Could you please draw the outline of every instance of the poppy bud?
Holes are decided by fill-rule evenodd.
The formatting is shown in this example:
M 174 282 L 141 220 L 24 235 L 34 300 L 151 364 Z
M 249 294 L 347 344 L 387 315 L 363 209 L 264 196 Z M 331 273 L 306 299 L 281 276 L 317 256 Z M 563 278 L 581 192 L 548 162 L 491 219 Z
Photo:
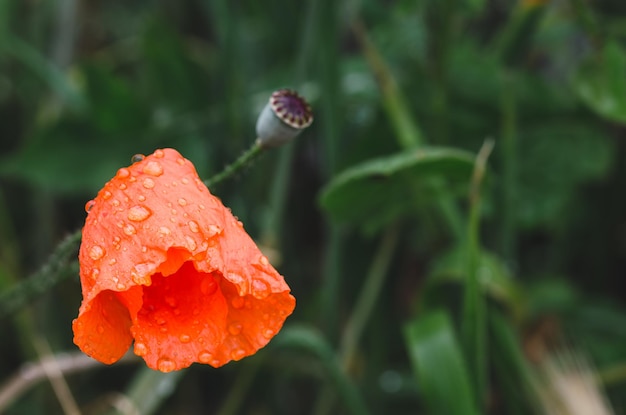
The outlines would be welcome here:
M 288 89 L 281 89 L 273 93 L 259 116 L 256 126 L 256 131 L 259 143 L 264 147 L 280 146 L 297 136 L 300 132 L 311 124 L 313 120 L 312 110 L 309 104 L 300 96 L 295 91 Z

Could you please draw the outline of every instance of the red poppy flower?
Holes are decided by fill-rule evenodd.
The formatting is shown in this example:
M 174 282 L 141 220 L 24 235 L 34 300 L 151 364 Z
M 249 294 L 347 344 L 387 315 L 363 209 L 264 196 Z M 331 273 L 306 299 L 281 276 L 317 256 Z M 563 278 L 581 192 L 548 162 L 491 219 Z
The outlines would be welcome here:
M 166 372 L 187 367 L 196 361 L 217 367 L 252 354 L 269 342 L 295 307 L 295 300 L 283 278 L 268 262 L 234 216 L 201 182 L 193 165 L 173 149 L 162 149 L 120 170 L 86 206 L 88 213 L 83 231 L 79 256 L 83 301 L 77 318 L 73 321 L 74 341 L 84 353 L 108 365 L 121 358 L 134 340 L 134 352 L 143 358 L 149 367 Z

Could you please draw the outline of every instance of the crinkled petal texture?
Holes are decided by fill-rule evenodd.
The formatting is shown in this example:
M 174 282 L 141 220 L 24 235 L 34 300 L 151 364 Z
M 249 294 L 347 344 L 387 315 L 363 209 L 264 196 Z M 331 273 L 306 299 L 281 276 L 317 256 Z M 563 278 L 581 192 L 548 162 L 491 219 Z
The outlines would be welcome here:
M 83 231 L 79 257 L 83 298 L 78 317 L 73 321 L 74 341 L 86 354 L 104 363 L 113 363 L 122 357 L 134 340 L 134 353 L 144 358 L 149 367 L 166 372 L 187 367 L 196 361 L 217 367 L 255 353 L 277 333 L 295 306 L 295 300 L 283 278 L 270 264 L 244 230 L 243 226 L 201 182 L 192 164 L 173 149 L 163 149 L 119 171 L 88 205 L 89 211 Z

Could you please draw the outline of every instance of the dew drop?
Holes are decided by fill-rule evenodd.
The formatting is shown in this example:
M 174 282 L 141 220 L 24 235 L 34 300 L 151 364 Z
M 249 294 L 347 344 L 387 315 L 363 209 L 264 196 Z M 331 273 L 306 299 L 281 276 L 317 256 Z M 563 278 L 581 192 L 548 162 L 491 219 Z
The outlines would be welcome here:
M 119 200 L 115 199 L 110 203 L 115 207 L 118 207 L 120 204 Z
M 142 253 L 146 253 L 148 249 L 145 245 L 141 247 L 141 251 Z
M 167 320 L 163 318 L 157 318 L 156 321 L 157 324 L 160 325 L 165 325 L 167 322 Z
M 178 158 L 177 161 L 178 164 L 182 166 L 183 165 L 185 164 L 185 159 L 183 158 Z
M 98 325 L 97 327 L 97 331 L 99 334 L 103 334 L 105 330 L 103 326 L 102 325 Z
M 240 309 L 243 308 L 245 301 L 242 297 L 236 296 L 238 297 L 234 297 L 231 302 L 232 306 L 236 309 Z
M 157 362 L 157 368 L 162 372 L 166 373 L 174 371 L 176 368 L 176 363 L 173 361 L 167 358 L 160 358 Z
M 163 226 L 159 228 L 159 234 L 163 235 L 161 236 L 166 236 L 170 235 L 171 232 L 169 228 Z
M 146 219 L 151 215 L 151 211 L 145 207 L 143 206 L 137 205 L 132 207 L 131 207 L 128 212 L 128 218 L 129 220 L 138 222 Z
M 213 356 L 210 352 L 206 351 L 201 351 L 198 355 L 198 361 L 201 363 L 208 363 L 212 360 Z
M 252 293 L 254 297 L 258 299 L 262 299 L 267 298 L 270 294 L 270 288 L 266 282 L 258 279 L 254 279 L 252 282 Z
M 245 350 L 241 349 L 237 349 L 233 351 L 232 350 L 231 356 L 233 360 L 239 360 L 245 356 L 246 354 Z
M 95 203 L 95 201 L 93 200 L 89 200 L 85 205 L 85 211 L 88 213 L 94 207 Z
M 151 175 L 157 177 L 162 175 L 163 173 L 163 168 L 161 164 L 159 162 L 155 161 L 150 161 L 145 165 L 143 169 L 143 173 Z
M 267 339 L 271 339 L 275 334 L 274 330 L 267 328 L 269 329 L 265 329 L 262 333 L 263 337 L 264 337 Z
M 187 183 L 188 185 L 189 181 L 187 178 L 182 178 L 181 181 L 181 183 L 186 185 Z
M 104 248 L 98 245 L 93 245 L 90 250 L 89 253 L 90 258 L 94 260 L 98 260 L 104 256 L 105 252 Z
M 121 183 L 118 187 L 120 188 L 118 189 L 124 190 L 128 187 L 127 186 L 125 183 Z
M 242 330 L 242 325 L 239 323 L 233 323 L 229 325 L 228 330 L 231 335 L 235 336 L 240 334 Z
M 97 279 L 100 273 L 100 272 L 99 268 L 94 268 L 91 273 L 91 276 L 93 280 Z
M 102 196 L 104 200 L 105 200 L 109 199 L 112 195 L 110 191 L 104 191 Z
M 187 242 L 188 246 L 189 249 L 193 251 L 196 250 L 197 246 L 197 244 L 195 240 L 189 236 L 186 236 L 185 238 Z
M 179 198 L 178 200 L 178 204 L 181 206 L 186 206 L 187 204 L 187 203 L 186 199 L 182 198 Z
M 130 174 L 129 170 L 126 168 L 120 168 L 117 173 L 117 176 L 120 178 L 125 178 L 129 176 Z
M 164 326 L 160 328 L 160 332 L 165 333 L 167 333 L 168 330 L 166 326 L 165 328 Z
M 214 279 L 213 277 L 209 276 L 210 277 L 205 277 L 202 281 L 200 285 L 200 289 L 203 295 L 210 295 L 214 293 L 217 289 L 217 284 Z
M 236 273 L 228 273 L 227 275 L 227 279 L 232 283 L 237 285 L 241 284 L 245 281 L 244 277 Z
M 170 296 L 166 296 L 165 299 L 165 301 L 170 307 L 175 308 L 178 306 L 178 302 L 177 301 L 174 297 Z
M 205 206 L 202 204 L 200 204 L 199 207 L 202 211 L 203 210 L 205 209 Z
M 238 220 L 237 222 L 237 226 L 241 228 L 245 227 L 244 226 L 242 222 Z
M 185 334 L 181 334 L 179 337 L 180 342 L 183 343 L 189 343 L 191 341 L 191 337 L 189 335 Z
M 130 235 L 132 235 L 136 233 L 136 228 L 131 224 L 126 224 L 123 229 L 125 234 Z
M 259 263 L 266 266 L 269 265 L 269 261 L 267 257 L 263 255 L 261 255 L 259 259 Z
M 143 195 L 139 195 L 138 198 L 138 200 L 142 202 L 146 200 L 146 197 Z
M 147 189 L 151 189 L 154 188 L 155 184 L 154 180 L 150 178 L 145 178 L 142 183 L 143 187 Z
M 117 261 L 115 258 L 111 258 L 113 259 L 110 259 L 108 263 L 110 264 L 108 265 L 114 265 L 118 262 Z
M 188 222 L 188 225 L 190 229 L 193 233 L 195 233 L 199 232 L 199 227 L 198 223 L 192 220 Z
M 116 286 L 117 289 L 121 291 L 126 290 L 126 285 L 122 283 L 118 283 Z
M 144 160 L 145 156 L 142 154 L 136 154 L 131 157 L 131 163 L 135 163 Z
M 222 228 L 217 225 L 211 224 L 213 225 L 209 225 L 208 230 L 208 235 L 206 236 L 210 237 L 214 236 L 222 232 Z

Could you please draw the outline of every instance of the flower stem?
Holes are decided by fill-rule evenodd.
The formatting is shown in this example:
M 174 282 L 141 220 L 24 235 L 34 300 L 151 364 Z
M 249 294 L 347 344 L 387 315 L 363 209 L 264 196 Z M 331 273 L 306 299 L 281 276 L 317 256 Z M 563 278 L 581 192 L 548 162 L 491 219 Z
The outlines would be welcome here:
M 226 179 L 237 173 L 249 164 L 253 160 L 260 155 L 264 147 L 263 148 L 257 139 L 250 148 L 245 151 L 242 155 L 233 162 L 225 167 L 222 171 L 204 181 L 205 185 L 210 188 L 220 183 Z
M 58 245 L 56 249 L 50 256 L 46 264 L 40 268 L 40 270 L 23 281 L 0 294 L 0 319 L 7 316 L 21 308 L 25 304 L 66 278 L 77 275 L 78 270 L 76 261 L 68 262 L 71 255 L 74 254 L 81 239 L 82 232 L 79 230 L 70 235 Z

